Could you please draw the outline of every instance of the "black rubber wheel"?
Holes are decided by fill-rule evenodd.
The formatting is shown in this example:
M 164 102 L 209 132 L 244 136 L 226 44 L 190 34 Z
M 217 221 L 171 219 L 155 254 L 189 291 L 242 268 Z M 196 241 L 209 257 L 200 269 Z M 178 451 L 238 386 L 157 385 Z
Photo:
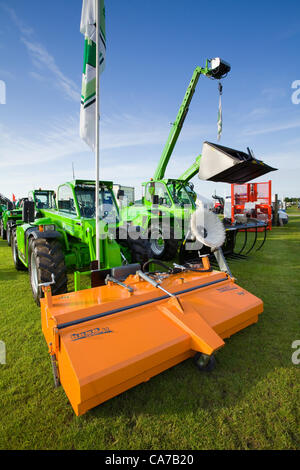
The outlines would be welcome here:
M 179 240 L 176 240 L 174 236 L 174 229 L 170 228 L 169 236 L 166 236 L 167 231 L 160 228 L 154 228 L 151 233 L 149 230 L 149 240 L 151 252 L 151 258 L 169 261 L 175 258 L 178 252 Z
M 67 292 L 67 276 L 64 256 L 61 245 L 56 239 L 31 239 L 28 250 L 28 264 L 31 288 L 35 302 L 40 306 L 40 300 L 43 296 L 42 287 L 38 284 L 52 282 L 52 273 L 54 276 L 55 284 L 51 285 L 51 290 L 53 295 L 59 295 Z
M 129 238 L 127 240 L 123 240 L 119 243 L 123 244 L 123 246 L 127 246 L 130 251 L 131 255 L 131 262 L 134 263 L 144 264 L 151 256 L 150 244 L 149 244 L 148 240 L 143 239 L 139 238 L 136 240 Z
M 202 353 L 199 352 L 195 354 L 194 358 L 194 362 L 197 368 L 202 372 L 210 372 L 214 369 L 216 365 L 216 361 L 214 355 L 208 356 Z
M 125 248 L 125 256 L 127 259 L 127 250 L 130 254 L 130 262 L 135 263 L 144 264 L 151 256 L 150 244 L 148 240 L 144 238 L 141 238 L 142 231 L 137 227 L 131 227 L 119 226 L 117 233 L 117 237 L 116 241 L 123 247 Z
M 11 235 L 11 244 L 13 259 L 14 265 L 17 271 L 25 271 L 26 269 L 25 265 L 21 262 L 18 255 L 18 251 L 16 233 L 14 229 Z
M 4 228 L 3 224 L 3 220 L 1 220 L 0 229 L 1 234 L 0 232 L 0 234 L 2 239 L 5 240 L 6 240 L 6 230 Z

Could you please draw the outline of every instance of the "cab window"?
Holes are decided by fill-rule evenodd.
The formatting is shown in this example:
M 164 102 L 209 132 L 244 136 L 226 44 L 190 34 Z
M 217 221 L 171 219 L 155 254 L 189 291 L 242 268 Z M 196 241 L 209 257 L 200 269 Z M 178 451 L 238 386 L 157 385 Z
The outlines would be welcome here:
M 59 188 L 58 193 L 58 209 L 63 212 L 73 215 L 77 215 L 72 189 L 69 186 L 65 185 Z
M 45 191 L 44 192 L 40 191 L 35 193 L 35 201 L 37 209 L 51 209 L 55 207 L 54 202 L 53 194 L 49 192 Z
M 177 182 L 173 182 L 168 184 L 168 187 L 173 199 L 174 203 L 179 206 L 183 207 L 184 205 L 188 206 L 192 205 L 193 201 L 191 188 L 189 186 L 185 186 L 182 184 L 178 184 Z
M 171 206 L 171 202 L 170 197 L 165 185 L 162 183 L 155 182 L 151 182 L 147 184 L 145 194 L 145 198 L 148 202 L 155 203 L 155 202 L 160 205 L 164 205 L 169 207 Z
M 95 197 L 95 186 L 82 184 L 75 187 L 75 192 L 78 203 L 79 208 L 81 217 L 90 218 L 96 218 Z M 103 186 L 99 187 L 99 215 L 100 219 L 108 223 L 118 223 L 118 214 L 116 205 L 111 190 Z

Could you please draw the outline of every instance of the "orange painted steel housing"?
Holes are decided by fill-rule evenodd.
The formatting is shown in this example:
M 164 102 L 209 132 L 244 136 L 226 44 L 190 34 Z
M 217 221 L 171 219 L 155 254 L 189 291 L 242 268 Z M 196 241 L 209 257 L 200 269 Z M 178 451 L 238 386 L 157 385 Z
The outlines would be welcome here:
M 255 203 L 255 217 L 259 220 L 267 223 L 267 230 L 272 230 L 272 183 L 270 179 L 268 182 L 237 184 L 238 183 L 231 184 L 231 219 L 234 224 L 235 220 L 235 214 L 243 214 L 245 211 L 245 204 L 249 202 Z M 263 231 L 263 228 L 258 228 L 257 231 Z
M 170 275 L 163 280 L 161 286 L 177 296 L 174 300 L 136 275 L 130 275 L 124 282 L 134 289 L 131 293 L 123 287 L 109 282 L 108 285 L 52 297 L 50 287 L 44 287 L 45 298 L 41 300 L 41 311 L 42 329 L 51 354 L 57 362 L 60 381 L 69 399 L 76 414 L 80 415 L 94 407 L 194 355 L 196 351 L 210 355 L 225 345 L 223 339 L 256 322 L 259 314 L 263 312 L 263 302 L 256 297 L 237 285 L 233 279 L 223 272 L 214 271 L 201 273 L 189 271 Z

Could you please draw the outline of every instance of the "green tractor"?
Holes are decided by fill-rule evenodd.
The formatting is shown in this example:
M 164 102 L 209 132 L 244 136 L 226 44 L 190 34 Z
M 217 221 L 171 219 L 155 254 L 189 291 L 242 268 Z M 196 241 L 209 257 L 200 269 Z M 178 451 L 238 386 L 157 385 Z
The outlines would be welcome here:
M 75 290 L 78 290 L 81 274 L 89 272 L 91 263 L 96 260 L 95 181 L 76 180 L 59 185 L 56 197 L 56 206 L 51 208 L 39 207 L 40 218 L 35 218 L 33 201 L 27 201 L 24 206 L 24 223 L 14 228 L 12 240 L 12 249 L 14 264 L 17 270 L 28 269 L 33 296 L 38 305 L 42 295 L 42 284 L 50 283 L 53 295 L 67 292 L 67 271 L 75 272 Z M 139 236 L 138 228 L 123 224 L 120 218 L 119 209 L 113 191 L 113 183 L 101 181 L 99 193 L 100 215 L 100 266 L 104 274 L 108 274 L 111 268 L 132 263 L 138 263 L 145 262 L 149 256 L 149 244 Z

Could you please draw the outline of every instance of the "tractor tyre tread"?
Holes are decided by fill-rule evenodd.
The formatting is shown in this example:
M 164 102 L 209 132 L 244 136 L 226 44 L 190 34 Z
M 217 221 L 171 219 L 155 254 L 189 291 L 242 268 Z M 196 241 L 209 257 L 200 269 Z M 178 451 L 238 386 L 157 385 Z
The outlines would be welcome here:
M 52 282 L 52 274 L 54 274 L 55 284 L 51 286 L 52 295 L 57 295 L 67 293 L 67 272 L 61 245 L 58 240 L 36 239 L 38 240 L 32 239 L 29 245 L 29 251 L 28 255 L 29 265 L 29 271 L 31 268 L 30 264 L 31 262 L 31 253 L 34 252 L 35 254 L 38 273 L 38 282 L 41 283 Z M 32 288 L 34 298 L 37 304 L 40 305 L 40 299 L 43 295 L 42 289 L 40 286 L 37 291 L 37 296 Z
M 151 257 L 151 251 L 149 241 L 141 238 L 139 238 L 135 240 L 128 238 L 125 242 L 131 253 L 132 260 L 132 263 L 136 263 L 143 264 Z M 122 240 L 121 244 L 125 245 L 124 240 Z

